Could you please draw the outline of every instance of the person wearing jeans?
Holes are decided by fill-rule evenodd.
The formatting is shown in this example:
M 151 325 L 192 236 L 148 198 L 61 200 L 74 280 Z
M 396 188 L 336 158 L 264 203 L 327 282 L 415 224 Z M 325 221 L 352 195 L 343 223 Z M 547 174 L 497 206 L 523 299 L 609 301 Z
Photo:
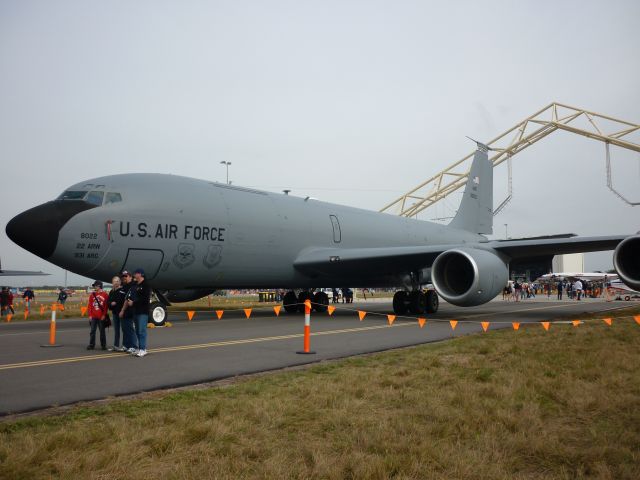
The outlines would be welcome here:
M 137 339 L 139 349 L 136 356 L 143 357 L 147 354 L 146 347 L 147 329 L 147 325 L 149 317 L 149 311 L 150 299 L 152 290 L 145 278 L 145 271 L 140 268 L 134 271 L 134 276 L 136 283 L 132 288 L 133 293 L 130 300 L 126 300 L 129 308 L 133 308 L 133 313 L 135 321 Z
M 113 347 L 108 348 L 111 351 L 125 351 L 124 342 L 122 348 L 120 345 L 121 323 L 124 330 L 124 326 L 120 319 L 120 313 L 125 299 L 126 291 L 122 288 L 121 281 L 119 276 L 114 276 L 112 279 L 112 283 L 113 287 L 109 294 L 108 302 L 110 310 L 112 314 L 112 322 L 114 330 L 114 338 Z M 124 339 L 124 331 L 123 332 L 123 341 Z
M 90 296 L 88 302 L 88 309 L 90 321 L 90 340 L 87 349 L 92 351 L 95 347 L 96 328 L 100 330 L 100 341 L 102 350 L 106 350 L 106 342 L 105 321 L 108 310 L 108 294 L 104 291 L 102 282 L 96 280 L 93 284 L 94 291 Z
M 133 309 L 129 307 L 129 300 L 131 300 L 134 292 L 133 288 L 135 284 L 130 273 L 126 270 L 124 270 L 121 275 L 123 283 L 122 290 L 124 297 L 123 305 L 120 311 L 119 316 L 123 332 L 123 351 L 132 354 L 137 354 L 138 350 L 138 345 L 136 336 L 134 330 L 135 319 L 134 318 Z

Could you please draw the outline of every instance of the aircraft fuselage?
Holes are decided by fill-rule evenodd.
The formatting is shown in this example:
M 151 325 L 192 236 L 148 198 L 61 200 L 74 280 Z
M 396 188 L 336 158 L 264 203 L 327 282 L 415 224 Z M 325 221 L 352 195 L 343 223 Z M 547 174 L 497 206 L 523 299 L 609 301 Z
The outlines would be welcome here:
M 30 231 L 28 235 L 57 235 L 54 248 L 36 252 L 53 263 L 78 274 L 107 281 L 123 269 L 144 268 L 155 289 L 211 288 L 245 288 L 335 286 L 370 286 L 399 285 L 403 280 L 397 275 L 352 271 L 350 275 L 311 277 L 297 270 L 293 263 L 303 251 L 312 248 L 363 248 L 475 242 L 486 241 L 483 236 L 437 224 L 281 194 L 277 194 L 171 175 L 153 174 L 124 174 L 93 179 L 69 187 L 65 192 L 102 192 L 103 204 L 76 209 L 57 231 Z M 41 208 L 57 209 L 75 203 L 87 204 L 86 200 L 60 199 L 23 213 L 33 219 Z M 120 201 L 105 203 L 109 194 L 119 194 Z

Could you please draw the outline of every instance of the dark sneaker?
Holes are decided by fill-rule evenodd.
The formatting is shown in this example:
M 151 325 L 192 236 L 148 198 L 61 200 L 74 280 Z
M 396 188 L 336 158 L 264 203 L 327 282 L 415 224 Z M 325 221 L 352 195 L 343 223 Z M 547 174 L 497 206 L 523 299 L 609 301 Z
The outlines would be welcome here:
M 107 349 L 106 345 L 102 345 L 104 346 L 101 346 L 101 350 L 107 350 Z
M 94 350 L 95 347 L 92 345 L 88 345 L 86 349 L 89 350 Z

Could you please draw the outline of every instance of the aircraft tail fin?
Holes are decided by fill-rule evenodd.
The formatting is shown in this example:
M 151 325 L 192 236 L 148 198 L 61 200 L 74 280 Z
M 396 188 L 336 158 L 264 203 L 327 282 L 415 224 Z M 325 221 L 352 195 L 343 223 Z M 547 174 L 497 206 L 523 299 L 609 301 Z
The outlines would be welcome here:
M 458 211 L 449 226 L 475 233 L 484 234 L 491 234 L 493 227 L 493 166 L 488 157 L 488 146 L 476 141 L 478 148 L 474 155 L 468 179 Z

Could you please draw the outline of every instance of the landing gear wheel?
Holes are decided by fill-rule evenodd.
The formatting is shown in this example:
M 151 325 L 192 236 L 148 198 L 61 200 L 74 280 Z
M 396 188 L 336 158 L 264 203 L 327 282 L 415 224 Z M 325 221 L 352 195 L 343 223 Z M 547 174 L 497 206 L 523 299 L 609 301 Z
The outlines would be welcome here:
M 426 293 L 426 313 L 437 313 L 439 306 L 439 298 L 436 291 L 432 290 L 428 290 Z
M 408 295 L 406 291 L 398 291 L 394 294 L 393 301 L 393 309 L 395 314 L 402 315 L 406 313 L 408 309 Z
M 167 312 L 166 308 L 162 303 L 158 302 L 153 302 L 150 304 L 149 317 L 149 321 L 157 327 L 164 326 L 167 318 Z
M 426 296 L 424 292 L 420 290 L 415 290 L 417 291 L 412 291 L 409 295 L 409 311 L 413 314 L 424 314 L 426 307 Z
M 326 312 L 329 304 L 329 300 L 328 295 L 324 292 L 316 292 L 313 296 L 312 302 L 314 302 L 312 306 L 315 311 L 321 313 Z
M 288 291 L 283 298 L 283 307 L 287 313 L 293 313 L 297 312 L 298 308 L 297 303 L 297 297 L 294 291 Z
M 308 291 L 301 291 L 298 295 L 297 299 L 298 303 L 297 307 L 299 312 L 304 313 L 304 301 L 309 300 L 313 301 L 313 295 Z

